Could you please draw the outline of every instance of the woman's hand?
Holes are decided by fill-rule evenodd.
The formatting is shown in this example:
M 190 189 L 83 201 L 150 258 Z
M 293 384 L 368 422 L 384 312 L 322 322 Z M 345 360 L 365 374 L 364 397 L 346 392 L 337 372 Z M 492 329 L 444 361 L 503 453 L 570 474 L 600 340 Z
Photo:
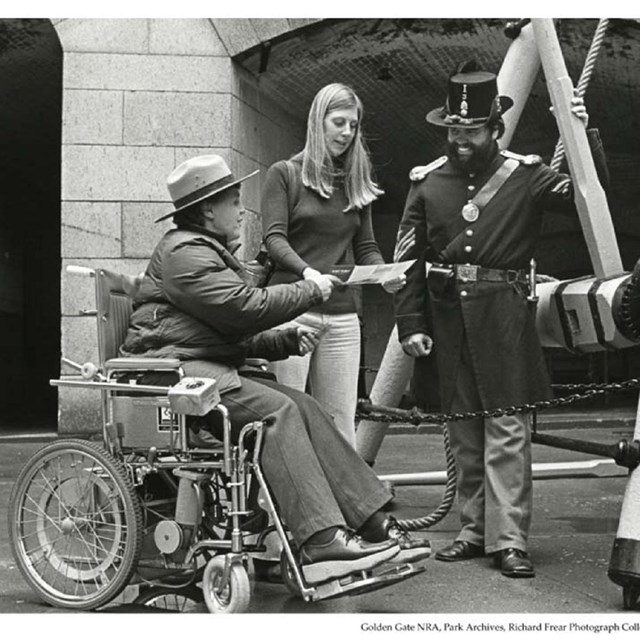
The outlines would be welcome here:
M 406 284 L 406 275 L 402 273 L 401 275 L 386 281 L 380 285 L 389 293 L 393 294 L 397 292 L 403 288 Z

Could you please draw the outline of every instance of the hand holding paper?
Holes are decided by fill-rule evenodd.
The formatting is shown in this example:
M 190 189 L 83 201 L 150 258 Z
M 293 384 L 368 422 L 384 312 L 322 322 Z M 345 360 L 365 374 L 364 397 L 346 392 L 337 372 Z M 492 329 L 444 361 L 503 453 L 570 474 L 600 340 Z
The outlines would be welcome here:
M 381 284 L 390 280 L 399 279 L 409 268 L 416 260 L 412 260 L 396 263 L 374 265 L 340 266 L 335 267 L 331 272 L 342 278 L 346 285 Z

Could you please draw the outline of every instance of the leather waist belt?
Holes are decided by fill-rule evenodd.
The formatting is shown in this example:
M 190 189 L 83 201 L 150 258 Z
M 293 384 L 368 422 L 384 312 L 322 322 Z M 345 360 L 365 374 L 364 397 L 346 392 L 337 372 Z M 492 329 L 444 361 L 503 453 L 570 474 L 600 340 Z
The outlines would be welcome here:
M 485 281 L 492 282 L 503 282 L 512 284 L 518 282 L 528 282 L 526 270 L 504 270 L 487 268 L 475 265 L 453 265 L 453 269 L 456 280 L 463 282 Z
M 429 271 L 429 275 L 434 278 L 441 278 L 446 280 L 454 278 L 458 281 L 463 283 L 480 281 L 514 283 L 528 283 L 528 274 L 526 270 L 504 270 L 487 268 L 476 265 L 454 265 L 432 264 Z

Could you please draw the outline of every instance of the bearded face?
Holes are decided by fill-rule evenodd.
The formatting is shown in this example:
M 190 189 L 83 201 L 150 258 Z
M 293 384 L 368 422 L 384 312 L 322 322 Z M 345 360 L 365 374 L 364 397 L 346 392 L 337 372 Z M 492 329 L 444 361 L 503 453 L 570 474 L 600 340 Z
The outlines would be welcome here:
M 481 171 L 493 157 L 497 150 L 497 130 L 487 125 L 483 125 L 476 128 L 449 127 L 446 145 L 446 152 L 449 159 L 454 165 L 465 172 L 472 173 Z

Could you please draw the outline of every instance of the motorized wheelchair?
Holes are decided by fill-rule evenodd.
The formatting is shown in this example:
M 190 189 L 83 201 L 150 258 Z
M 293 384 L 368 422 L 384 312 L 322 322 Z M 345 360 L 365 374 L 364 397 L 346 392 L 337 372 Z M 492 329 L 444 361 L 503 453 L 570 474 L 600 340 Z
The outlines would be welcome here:
M 131 310 L 131 278 L 104 270 L 70 266 L 67 271 L 95 278 L 99 364 L 78 364 L 63 358 L 77 372 L 51 381 L 52 385 L 95 389 L 101 394 L 102 442 L 77 439 L 62 439 L 44 446 L 23 467 L 12 490 L 9 518 L 10 540 L 17 565 L 28 584 L 50 605 L 89 611 L 111 603 L 129 585 L 142 584 L 137 602 L 163 608 L 184 609 L 202 599 L 210 612 L 245 612 L 251 599 L 249 572 L 251 559 L 263 557 L 269 547 L 281 549 L 280 564 L 284 583 L 295 596 L 311 601 L 361 593 L 396 583 L 424 570 L 420 565 L 383 565 L 373 570 L 318 584 L 310 584 L 260 468 L 261 439 L 269 425 L 266 420 L 249 423 L 242 430 L 236 443 L 232 442 L 229 417 L 213 379 L 183 377 L 179 360 L 118 357 L 118 349 L 126 334 Z M 213 412 L 221 419 L 223 436 L 215 448 L 190 445 L 189 420 Z M 177 382 L 164 386 L 139 383 L 143 372 L 170 373 Z

